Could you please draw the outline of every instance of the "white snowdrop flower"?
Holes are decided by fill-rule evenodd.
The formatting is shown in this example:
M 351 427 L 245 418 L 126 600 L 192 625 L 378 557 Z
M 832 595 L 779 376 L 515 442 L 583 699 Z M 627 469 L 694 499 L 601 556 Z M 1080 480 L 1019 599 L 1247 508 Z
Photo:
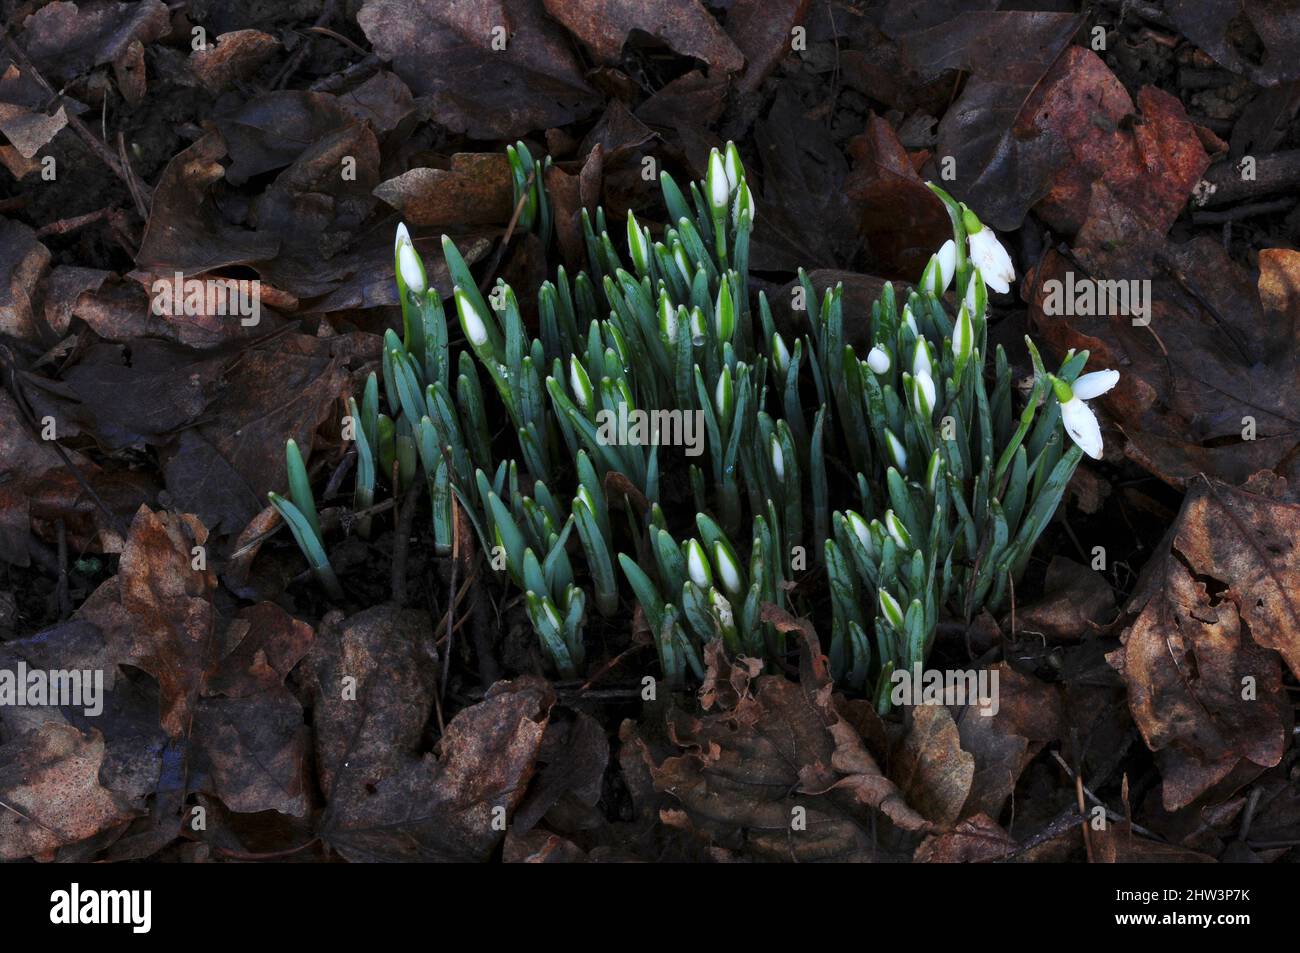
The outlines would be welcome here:
M 922 376 L 927 377 L 932 376 L 932 362 L 929 352 L 928 344 L 924 338 L 918 338 L 915 346 L 912 370 L 913 375 L 918 377 Z
M 629 208 L 627 223 L 627 238 L 630 257 L 638 272 L 645 272 L 648 268 L 650 253 L 649 241 L 639 224 L 633 211 Z
M 785 374 L 788 368 L 791 356 L 789 350 L 779 332 L 774 332 L 772 340 L 772 354 L 775 370 L 781 374 Z
M 884 524 L 886 529 L 890 536 L 900 548 L 906 551 L 911 549 L 912 541 L 906 527 L 891 508 L 885 513 Z
M 586 370 L 575 356 L 571 356 L 569 362 L 571 390 L 579 407 L 585 413 L 590 411 L 594 398 L 594 390 Z
M 671 344 L 676 342 L 678 323 L 677 312 L 667 294 L 663 292 L 659 299 L 659 323 L 661 332 Z
M 868 366 L 872 372 L 878 375 L 883 375 L 889 372 L 892 365 L 892 361 L 888 353 L 883 349 L 878 346 L 874 346 L 870 351 L 866 360 Z
M 926 476 L 926 484 L 928 492 L 933 496 L 937 489 L 941 463 L 940 452 L 937 448 L 932 454 L 931 458 L 927 467 Z
M 715 410 L 720 419 L 719 423 L 724 424 L 730 421 L 733 403 L 733 389 L 730 368 L 724 367 L 715 386 Z
M 882 614 L 892 627 L 901 632 L 904 621 L 904 614 L 901 606 L 895 598 L 886 590 L 882 588 L 879 592 L 879 603 Z
M 894 464 L 901 473 L 907 473 L 907 455 L 903 445 L 890 429 L 885 429 L 885 438 L 888 451 Z
M 784 481 L 785 476 L 784 461 L 784 457 L 780 443 L 775 434 L 770 436 L 769 447 L 769 453 L 776 478 L 780 481 Z
M 909 305 L 905 304 L 902 315 L 903 324 L 910 329 L 915 336 L 919 337 L 919 331 L 912 312 Z
M 955 273 L 957 254 L 956 245 L 954 239 L 948 239 L 938 252 L 932 255 L 923 273 L 920 285 L 920 290 L 929 291 L 938 297 L 942 297 L 950 286 Z
M 706 184 L 708 188 L 710 204 L 715 214 L 719 214 L 726 209 L 730 198 L 731 188 L 727 175 L 723 158 L 716 148 L 711 151 L 708 170 L 706 177 Z
M 959 311 L 958 319 L 955 325 L 952 342 L 952 347 L 954 358 L 958 366 L 963 366 L 970 357 L 973 350 L 974 331 L 971 316 L 971 310 L 963 303 Z
M 488 341 L 488 333 L 484 319 L 475 306 L 460 289 L 456 289 L 455 296 L 458 312 L 465 335 L 474 346 L 482 346 Z
M 714 543 L 713 550 L 714 564 L 723 587 L 727 592 L 733 595 L 740 594 L 743 588 L 743 582 L 739 565 L 734 554 L 719 540 Z
M 928 421 L 932 415 L 936 400 L 936 387 L 931 377 L 927 373 L 913 377 L 914 385 L 914 406 L 918 414 L 924 419 Z
M 725 630 L 729 631 L 734 628 L 734 614 L 731 603 L 724 595 L 713 588 L 710 592 L 710 603 L 721 627 Z
M 1095 414 L 1085 401 L 1105 393 L 1115 386 L 1119 378 L 1119 372 L 1114 370 L 1104 370 L 1081 375 L 1072 386 L 1055 379 L 1053 385 L 1061 404 L 1062 421 L 1068 435 L 1085 453 L 1094 459 L 1101 459 L 1103 447 L 1101 431 Z
M 870 532 L 869 526 L 864 518 L 853 510 L 846 515 L 846 520 L 857 539 L 868 553 L 873 552 L 873 543 Z
M 752 194 L 746 182 L 742 181 L 737 191 L 735 200 L 732 206 L 732 225 L 738 229 L 742 213 L 748 213 L 749 221 L 752 227 L 756 217 L 756 211 L 753 200 Z
M 399 223 L 395 243 L 398 259 L 398 265 L 402 279 L 407 288 L 416 294 L 421 294 L 427 289 L 427 282 L 423 266 L 410 238 L 409 233 L 404 223 Z
M 970 210 L 966 209 L 963 213 L 963 221 L 967 230 L 971 262 L 982 275 L 987 287 L 1000 293 L 1006 293 L 1015 277 L 1014 267 L 1008 254 L 991 229 L 984 226 Z
M 685 544 L 686 548 L 687 568 L 690 579 L 702 588 L 706 588 L 712 585 L 712 572 L 705 552 L 701 544 L 695 539 L 691 539 Z
M 736 145 L 733 141 L 728 141 L 725 148 L 724 168 L 730 191 L 734 194 L 745 179 L 744 171 Z

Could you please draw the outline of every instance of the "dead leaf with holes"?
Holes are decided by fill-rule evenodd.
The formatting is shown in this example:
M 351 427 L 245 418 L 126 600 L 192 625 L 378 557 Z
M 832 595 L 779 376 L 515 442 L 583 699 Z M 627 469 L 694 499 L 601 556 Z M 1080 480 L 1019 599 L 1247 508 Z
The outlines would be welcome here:
M 1157 560 L 1153 560 L 1127 610 L 1133 620 L 1122 636 L 1123 647 L 1107 657 L 1127 683 L 1130 711 L 1163 776 L 1162 800 L 1167 811 L 1182 808 L 1206 794 L 1227 795 L 1280 761 L 1292 732 L 1293 714 L 1282 687 L 1282 662 L 1300 674 L 1300 506 L 1204 480 L 1194 484 Z

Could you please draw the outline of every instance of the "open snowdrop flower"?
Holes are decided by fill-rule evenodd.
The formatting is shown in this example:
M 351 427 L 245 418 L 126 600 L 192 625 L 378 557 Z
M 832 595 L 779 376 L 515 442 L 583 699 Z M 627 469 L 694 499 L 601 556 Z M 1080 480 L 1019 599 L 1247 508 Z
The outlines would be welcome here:
M 1094 459 L 1101 459 L 1103 443 L 1099 425 L 1094 412 L 1084 401 L 1097 397 L 1113 388 L 1119 379 L 1119 372 L 1114 370 L 1103 370 L 1082 375 L 1071 385 L 1054 377 L 1052 383 L 1061 406 L 1062 420 L 1067 433 L 1076 445 Z
M 1006 293 L 1015 277 L 1014 267 L 1008 254 L 991 230 L 983 225 L 975 214 L 968 209 L 963 209 L 963 223 L 967 231 L 970 254 L 970 259 L 982 276 L 987 287 L 1000 293 Z

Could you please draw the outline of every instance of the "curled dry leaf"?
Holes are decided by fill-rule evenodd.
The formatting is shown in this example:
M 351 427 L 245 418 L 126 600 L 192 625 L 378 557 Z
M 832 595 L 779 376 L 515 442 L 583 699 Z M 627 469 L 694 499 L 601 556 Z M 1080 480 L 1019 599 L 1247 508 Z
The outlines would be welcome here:
M 459 227 L 468 224 L 505 224 L 513 210 L 511 175 L 507 159 L 503 153 L 459 153 L 452 156 L 449 169 L 415 168 L 379 184 L 374 191 L 375 195 L 398 211 L 409 226 Z
M 1279 653 L 1294 673 L 1300 672 L 1300 507 L 1202 480 L 1190 490 L 1160 558 L 1153 561 L 1127 610 L 1135 619 L 1122 636 L 1123 647 L 1109 656 L 1112 665 L 1123 674 L 1134 719 L 1164 776 L 1162 799 L 1167 811 L 1182 808 L 1213 789 L 1228 793 L 1281 760 L 1294 720 L 1282 688 Z
M 16 104 L 0 102 L 0 130 L 23 159 L 32 159 L 67 123 L 67 116 L 64 107 L 60 106 L 56 112 L 50 115 L 26 109 Z
M 322 836 L 349 860 L 486 860 L 503 834 L 495 809 L 511 814 L 524 795 L 548 721 L 553 698 L 544 681 L 528 678 L 495 684 L 483 701 L 458 713 L 448 725 L 435 753 L 423 751 L 421 742 L 437 688 L 436 667 L 429 653 L 432 633 L 429 615 L 382 605 L 322 629 L 306 662 L 313 685 L 317 756 L 321 785 L 329 803 Z
M 1116 220 L 1121 209 L 1145 230 L 1165 236 L 1210 162 L 1201 137 L 1178 99 L 1152 86 L 1141 88 L 1135 105 L 1122 84 L 1094 52 L 1071 45 L 1045 78 L 1022 120 L 1037 136 L 1066 146 L 1035 209 L 1055 231 L 1074 235 L 1089 220 Z
M 33 61 L 51 81 L 55 79 L 68 82 L 96 66 L 116 61 L 127 52 L 133 41 L 147 46 L 171 30 L 171 20 L 167 5 L 159 0 L 144 0 L 132 4 L 110 1 L 101 3 L 58 2 L 47 4 L 23 20 L 20 41 Z
M 809 625 L 767 605 L 762 616 L 798 638 L 801 654 L 801 681 L 796 683 L 782 676 L 747 677 L 751 669 L 733 667 L 719 650 L 710 653 L 710 684 L 728 689 L 714 692 L 715 709 L 696 718 L 681 710 L 668 715 L 669 738 L 680 752 L 658 763 L 636 731 L 624 724 L 624 741 L 640 751 L 657 791 L 670 795 L 677 807 L 663 815 L 673 826 L 692 832 L 714 844 L 769 860 L 877 859 L 881 856 L 871 833 L 871 809 L 877 809 L 903 831 L 927 830 L 929 823 L 907 805 L 897 787 L 880 770 L 857 731 L 836 711 L 828 667 Z
M 50 251 L 37 239 L 34 231 L 24 224 L 0 217 L 0 333 L 31 341 L 40 341 L 40 335 L 33 321 L 33 304 L 38 284 L 48 269 L 51 259 Z

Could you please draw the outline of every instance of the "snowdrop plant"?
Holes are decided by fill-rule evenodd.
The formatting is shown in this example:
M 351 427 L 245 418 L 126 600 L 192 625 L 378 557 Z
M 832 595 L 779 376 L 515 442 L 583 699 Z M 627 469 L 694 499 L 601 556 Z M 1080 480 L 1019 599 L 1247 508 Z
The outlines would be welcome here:
M 844 314 L 842 288 L 828 288 L 819 300 L 806 273 L 798 275 L 809 307 L 806 328 L 778 328 L 764 293 L 750 300 L 747 262 L 756 204 L 734 144 L 710 154 L 705 177 L 682 190 L 666 171 L 659 179 L 668 224 L 656 228 L 632 211 L 612 237 L 603 208 L 580 216 L 588 268 L 571 276 L 562 266 L 538 291 L 538 336 L 529 334 L 513 291 L 500 281 L 485 300 L 453 242 L 442 239 L 460 338 L 447 333 L 447 315 L 405 228 L 398 228 L 394 260 L 404 332 L 385 335 L 382 390 L 372 375 L 350 415 L 358 421 L 355 509 L 371 507 L 380 482 L 399 488 L 423 473 L 432 505 L 435 546 L 449 547 L 456 502 L 474 527 L 490 565 L 515 586 L 546 655 L 563 678 L 582 674 L 587 607 L 614 618 L 630 594 L 656 645 L 662 675 L 675 687 L 703 674 L 703 648 L 719 638 L 730 653 L 784 659 L 784 637 L 761 618 L 764 604 L 829 618 L 829 654 L 835 676 L 887 707 L 890 672 L 926 660 L 942 615 L 966 619 L 1004 605 L 1083 453 L 1100 456 L 1100 431 L 1087 402 L 1115 385 L 1115 371 L 1081 374 L 1088 355 L 1071 352 L 1052 374 L 1027 340 L 1035 372 L 1028 399 L 1019 400 L 1006 353 L 987 344 L 988 294 L 1009 291 L 1015 267 L 994 234 L 972 211 L 935 187 L 953 223 L 953 236 L 932 255 L 915 290 L 901 296 L 888 284 L 868 315 Z M 663 411 L 700 414 L 705 434 L 702 458 L 680 460 L 652 442 L 608 439 L 602 419 Z M 552 225 L 540 164 L 518 143 L 507 152 L 521 226 L 548 236 Z M 277 501 L 315 570 L 329 565 L 291 460 L 291 499 Z M 667 519 L 665 487 L 677 501 L 689 487 L 694 519 Z M 488 399 L 499 402 L 510 425 L 505 435 L 490 436 Z M 831 492 L 828 459 L 852 475 Z M 493 439 L 518 449 L 494 467 Z M 861 348 L 849 343 L 846 325 L 868 331 Z M 480 365 L 493 387 L 480 389 Z

